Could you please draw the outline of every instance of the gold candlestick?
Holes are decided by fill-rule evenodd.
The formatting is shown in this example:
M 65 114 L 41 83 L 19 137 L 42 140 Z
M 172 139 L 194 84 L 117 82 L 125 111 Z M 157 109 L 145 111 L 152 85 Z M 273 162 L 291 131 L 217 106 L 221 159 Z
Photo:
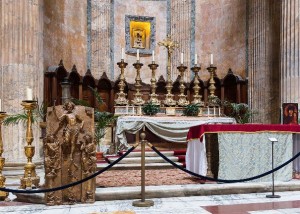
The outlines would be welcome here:
M 200 72 L 201 68 L 200 66 L 195 65 L 195 66 L 190 69 L 194 72 L 195 76 L 194 77 L 194 84 L 193 88 L 194 92 L 193 99 L 192 103 L 194 104 L 198 104 L 202 107 L 204 106 L 204 102 L 202 100 L 202 95 L 199 94 L 199 92 L 201 88 L 199 84 L 200 83 L 199 81 L 199 77 L 198 73 Z
M 167 106 L 174 106 L 176 105 L 176 101 L 174 100 L 174 96 L 175 95 L 171 94 L 172 86 L 173 88 L 171 77 L 171 55 L 176 46 L 177 47 L 178 47 L 178 43 L 174 41 L 172 41 L 170 35 L 167 35 L 167 38 L 162 42 L 158 42 L 159 47 L 160 46 L 163 46 L 167 48 L 168 54 L 167 73 L 167 83 L 166 87 L 167 91 L 166 97 L 164 101 L 164 104 Z
M 190 102 L 186 99 L 186 95 L 184 93 L 185 89 L 184 80 L 184 71 L 188 68 L 182 64 L 176 68 L 179 70 L 180 74 L 180 91 L 179 100 L 177 102 L 178 106 L 183 106 L 183 107 L 188 105 L 189 103 Z
M 27 121 L 26 140 L 27 144 L 24 148 L 26 157 L 27 157 L 27 162 L 25 166 L 24 167 L 24 176 L 20 178 L 21 183 L 20 186 L 21 189 L 31 188 L 35 188 L 39 187 L 39 183 L 40 179 L 36 174 L 35 168 L 35 164 L 31 161 L 35 153 L 35 146 L 31 145 L 34 139 L 33 137 L 32 126 L 32 110 L 34 110 L 37 106 L 37 102 L 35 101 L 29 100 L 31 101 L 25 100 L 27 101 L 22 101 L 22 105 L 27 113 Z
M 213 66 L 215 65 L 209 65 L 211 66 L 207 68 L 207 69 L 210 74 L 209 86 L 208 90 L 209 88 L 210 95 L 208 97 L 208 106 L 218 106 L 217 100 L 217 96 L 215 94 L 216 87 L 215 86 L 214 75 L 215 77 L 217 67 Z
M 160 101 L 158 99 L 158 95 L 155 93 L 156 89 L 156 84 L 155 71 L 159 65 L 154 63 L 156 62 L 154 61 L 152 61 L 152 63 L 148 65 L 151 70 L 152 70 L 151 87 L 151 93 L 149 102 L 150 102 L 156 105 L 160 105 Z
M 6 112 L 1 112 L 0 110 L 0 187 L 3 188 L 5 187 L 5 183 L 6 179 L 4 175 L 2 175 L 2 171 L 5 164 L 5 158 L 2 157 L 2 154 L 4 150 L 3 148 L 2 133 L 2 129 L 1 129 L 3 121 L 7 115 Z M 8 192 L 0 191 L 0 200 L 7 200 L 8 194 L 9 194 Z
M 135 82 L 136 93 L 134 95 L 134 99 L 132 100 L 132 104 L 139 106 L 139 105 L 143 105 L 145 102 L 142 98 L 142 94 L 140 92 L 141 85 L 140 70 L 143 65 L 143 64 L 138 61 L 140 60 L 137 60 L 137 62 L 133 64 L 133 65 L 137 71 L 137 74 L 135 79 L 136 83 Z
M 118 94 L 117 92 L 117 98 L 115 100 L 115 105 L 128 105 L 128 99 L 126 98 L 127 94 L 125 92 L 124 94 L 125 82 L 124 70 L 128 64 L 129 63 L 124 62 L 124 59 L 121 59 L 121 62 L 118 62 L 117 64 L 121 70 L 120 77 L 120 82 L 118 83 L 119 89 L 120 90 Z

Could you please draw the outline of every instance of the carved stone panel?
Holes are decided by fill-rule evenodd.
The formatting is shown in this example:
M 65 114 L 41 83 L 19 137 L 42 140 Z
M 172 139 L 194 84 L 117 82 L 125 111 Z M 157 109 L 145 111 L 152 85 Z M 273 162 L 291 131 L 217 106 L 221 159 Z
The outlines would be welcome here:
M 94 173 L 96 169 L 96 147 L 94 141 L 94 112 L 92 108 L 80 106 L 75 106 L 72 102 L 68 102 L 63 105 L 48 108 L 47 115 L 47 135 L 44 141 L 45 167 L 45 188 L 49 188 L 61 186 L 80 180 Z M 66 189 L 48 193 L 45 194 L 45 200 L 47 205 L 70 204 L 81 202 L 91 203 L 95 201 L 95 178 L 86 182 Z

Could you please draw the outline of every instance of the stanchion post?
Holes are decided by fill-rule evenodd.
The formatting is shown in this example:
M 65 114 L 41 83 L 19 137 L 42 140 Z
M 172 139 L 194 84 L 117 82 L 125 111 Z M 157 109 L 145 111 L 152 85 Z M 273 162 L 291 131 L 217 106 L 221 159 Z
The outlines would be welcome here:
M 143 131 L 140 135 L 141 141 L 141 200 L 135 201 L 133 201 L 132 205 L 138 207 L 149 207 L 154 205 L 154 201 L 150 200 L 145 200 L 145 145 L 146 141 L 145 138 L 146 136 L 144 130 Z
M 280 198 L 280 196 L 279 195 L 275 195 L 274 192 L 274 172 L 272 172 L 272 195 L 266 195 L 267 198 Z M 278 142 L 276 138 L 269 138 L 269 139 L 272 143 L 272 156 L 271 154 L 272 160 L 272 171 L 274 168 L 274 142 Z

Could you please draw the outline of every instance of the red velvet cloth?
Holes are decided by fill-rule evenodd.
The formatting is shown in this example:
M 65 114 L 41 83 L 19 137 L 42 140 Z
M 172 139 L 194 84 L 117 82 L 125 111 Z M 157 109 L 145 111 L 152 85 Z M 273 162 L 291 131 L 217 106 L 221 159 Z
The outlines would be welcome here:
M 195 126 L 190 128 L 188 133 L 187 136 L 187 140 L 195 139 L 199 138 L 202 143 L 203 136 L 205 133 L 209 133 L 230 132 L 240 132 L 244 133 L 261 132 L 281 132 L 300 133 L 300 125 L 284 124 L 231 124 L 203 124 L 205 125 L 201 125 Z

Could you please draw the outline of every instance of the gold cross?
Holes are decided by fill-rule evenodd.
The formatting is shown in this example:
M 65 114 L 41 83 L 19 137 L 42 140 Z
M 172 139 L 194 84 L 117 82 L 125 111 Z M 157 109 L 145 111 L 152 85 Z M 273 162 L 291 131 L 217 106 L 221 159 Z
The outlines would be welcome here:
M 177 47 L 178 47 L 178 42 L 173 41 L 171 40 L 171 36 L 168 34 L 166 39 L 161 42 L 158 42 L 159 47 L 160 46 L 163 46 L 167 48 L 168 52 L 168 54 L 171 54 L 173 50 Z

